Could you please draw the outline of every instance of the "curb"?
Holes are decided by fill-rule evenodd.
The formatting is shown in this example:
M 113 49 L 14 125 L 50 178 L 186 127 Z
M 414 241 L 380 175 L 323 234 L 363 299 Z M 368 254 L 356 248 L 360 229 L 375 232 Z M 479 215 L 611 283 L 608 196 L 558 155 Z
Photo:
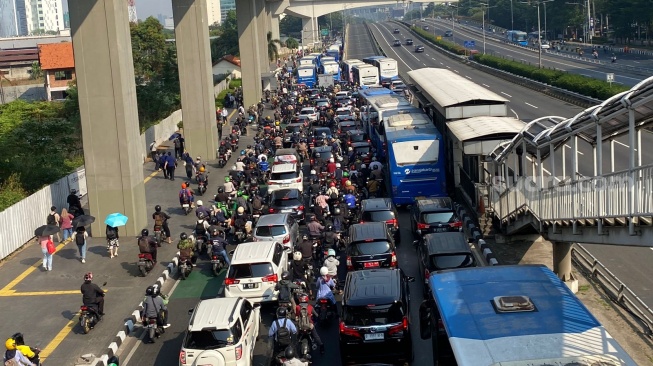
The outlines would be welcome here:
M 116 334 L 114 341 L 109 344 L 105 353 L 95 359 L 93 363 L 90 364 L 93 366 L 107 366 L 109 358 L 116 355 L 117 351 L 124 342 L 126 338 L 134 332 L 135 325 L 141 321 L 140 313 L 143 308 L 142 301 L 133 312 L 129 316 L 126 320 L 123 326 L 123 329 Z M 167 267 L 156 280 L 155 284 L 162 288 L 165 282 L 175 274 L 177 269 L 179 253 L 177 253 L 170 262 Z
M 472 218 L 463 207 L 463 206 L 459 204 L 455 204 L 454 209 L 459 218 L 463 222 L 463 226 L 466 232 L 468 232 L 470 236 L 481 250 L 482 254 L 489 266 L 494 266 L 499 264 L 499 263 L 489 246 L 483 238 L 483 236 L 479 228 Z

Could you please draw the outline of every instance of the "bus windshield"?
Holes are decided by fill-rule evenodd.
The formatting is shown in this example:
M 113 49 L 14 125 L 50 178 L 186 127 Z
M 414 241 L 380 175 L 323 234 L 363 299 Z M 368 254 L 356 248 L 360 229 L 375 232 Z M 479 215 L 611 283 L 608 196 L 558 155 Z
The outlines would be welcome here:
M 439 140 L 416 140 L 418 141 L 393 142 L 393 148 L 395 152 L 395 158 L 396 164 L 400 166 L 418 164 L 430 164 L 437 163 L 439 159 Z

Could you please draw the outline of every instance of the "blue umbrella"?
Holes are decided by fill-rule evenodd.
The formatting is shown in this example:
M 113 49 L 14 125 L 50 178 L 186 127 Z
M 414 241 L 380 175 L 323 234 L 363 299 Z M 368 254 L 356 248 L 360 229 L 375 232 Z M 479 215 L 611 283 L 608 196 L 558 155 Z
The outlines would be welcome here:
M 128 217 L 123 214 L 119 213 L 113 213 L 109 215 L 106 218 L 104 223 L 112 227 L 125 226 L 128 220 Z

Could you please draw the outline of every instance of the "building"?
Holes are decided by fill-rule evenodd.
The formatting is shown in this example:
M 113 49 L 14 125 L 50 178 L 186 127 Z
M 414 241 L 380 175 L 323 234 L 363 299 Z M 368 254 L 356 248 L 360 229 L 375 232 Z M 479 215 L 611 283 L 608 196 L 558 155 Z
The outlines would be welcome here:
M 25 9 L 25 0 L 0 0 L 0 38 L 13 37 L 23 35 L 27 35 L 27 29 Z
M 168 17 L 166 18 L 165 19 L 163 25 L 165 29 L 174 30 L 174 18 L 172 17 Z
M 221 15 L 221 7 L 220 0 L 207 0 L 207 4 L 208 24 L 212 25 L 216 23 L 220 23 L 222 18 Z
M 66 98 L 66 92 L 69 83 L 75 79 L 75 71 L 72 42 L 64 42 L 66 43 L 38 44 L 39 55 L 39 59 L 43 73 L 44 73 L 46 94 L 48 101 L 55 100 L 61 100 Z
M 238 79 L 242 77 L 241 70 L 241 62 L 239 58 L 232 55 L 228 55 L 217 61 L 213 66 L 212 71 L 213 75 L 220 75 L 229 74 L 233 78 Z
M 236 0 L 219 0 L 220 4 L 221 22 L 225 20 L 227 16 L 227 13 L 231 10 L 236 10 Z
M 3 74 L 2 77 L 12 81 L 14 80 L 29 79 L 31 75 L 32 65 L 34 62 L 38 62 L 38 50 L 35 48 L 26 48 L 22 49 L 0 50 L 0 74 Z
M 62 0 L 23 0 L 25 4 L 25 9 L 27 28 L 27 34 L 32 34 L 42 32 L 59 32 L 65 29 L 64 22 L 64 16 Z M 22 0 L 14 0 L 18 2 Z

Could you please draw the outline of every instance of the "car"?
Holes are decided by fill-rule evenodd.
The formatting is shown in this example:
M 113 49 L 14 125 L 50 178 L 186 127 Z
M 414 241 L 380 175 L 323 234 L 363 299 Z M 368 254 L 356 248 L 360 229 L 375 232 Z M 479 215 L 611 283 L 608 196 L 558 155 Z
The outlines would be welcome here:
M 348 117 L 339 118 L 336 120 L 337 124 L 337 131 L 338 137 L 342 137 L 347 131 L 354 130 L 360 128 L 360 126 L 353 116 L 346 116 Z
M 473 254 L 469 243 L 462 232 L 450 232 L 439 234 L 428 234 L 419 239 L 414 242 L 418 253 L 418 262 L 420 273 L 424 274 L 423 288 L 425 297 L 429 292 L 428 280 L 431 272 L 459 268 L 477 267 L 478 263 Z
M 274 213 L 261 216 L 253 230 L 253 241 L 276 241 L 281 243 L 289 253 L 300 242 L 299 231 L 299 225 L 297 221 L 291 213 Z M 286 190 L 279 190 L 272 193 L 275 197 L 280 196 Z M 275 210 L 271 212 L 276 212 L 276 208 Z
M 402 44 L 400 40 L 396 39 L 395 39 L 393 43 L 393 46 L 401 46 Z
M 179 365 L 223 365 L 248 366 L 252 364 L 251 358 L 258 336 L 261 321 L 260 306 L 254 305 L 246 298 L 212 298 L 199 301 L 194 309 L 190 310 L 191 317 L 183 339 L 179 359 Z
M 333 134 L 330 128 L 326 127 L 316 127 L 312 129 L 312 134 L 311 147 L 315 146 L 319 146 L 322 145 L 322 141 L 325 139 L 330 139 L 333 135 Z
M 341 321 L 339 327 L 339 341 L 342 366 L 352 361 L 364 361 L 352 357 L 361 357 L 368 361 L 372 360 L 382 362 L 389 360 L 395 361 L 400 360 L 410 362 L 413 358 L 413 353 L 410 329 L 410 298 L 409 283 L 414 282 L 415 278 L 406 276 L 401 269 L 372 269 L 352 272 L 348 273 L 344 283 Z M 378 359 L 371 359 L 369 355 L 373 355 Z
M 394 34 L 399 34 L 400 32 L 399 28 L 395 28 L 393 31 Z
M 446 30 L 444 33 L 444 37 L 451 37 L 453 36 L 453 32 L 450 30 Z
M 455 231 L 462 231 L 462 222 L 457 216 L 453 206 L 453 202 L 451 198 L 447 197 L 440 197 L 438 198 L 416 198 L 415 202 L 412 206 L 410 211 L 411 225 L 413 231 L 419 235 L 423 235 L 431 233 L 437 233 Z
M 318 115 L 317 110 L 313 107 L 303 107 L 299 113 L 300 117 L 302 115 L 307 116 L 310 121 L 317 121 L 318 117 Z
M 346 250 L 346 263 L 348 271 L 373 268 L 397 268 L 398 264 L 395 250 L 396 250 L 394 239 L 385 225 L 380 222 L 368 222 L 360 224 L 354 224 L 350 226 L 348 234 L 349 241 Z
M 352 94 L 351 92 L 347 91 L 339 91 L 341 92 L 337 92 L 335 96 L 337 100 L 338 99 L 347 98 L 351 98 Z
M 318 99 L 316 100 L 315 101 L 315 107 L 320 110 L 325 110 L 330 108 L 331 106 L 331 105 L 328 99 Z
M 328 162 L 328 161 L 333 155 L 332 150 L 332 146 L 319 146 L 312 149 L 311 152 L 310 164 L 313 166 L 318 158 L 317 159 L 317 154 L 320 154 L 319 157 L 320 160 Z
M 321 90 L 313 88 L 311 89 L 307 89 L 303 92 L 306 93 L 311 99 L 314 98 L 318 98 L 321 96 L 319 95 L 320 91 Z
M 542 40 L 541 43 L 541 48 L 544 49 L 550 49 L 551 47 L 550 48 L 550 43 L 548 41 L 544 40 Z
M 267 204 L 269 213 L 279 213 L 291 215 L 295 220 L 304 221 L 305 217 L 305 211 L 304 198 L 302 193 L 303 192 L 296 188 L 290 189 L 281 189 L 271 192 L 268 196 L 268 200 Z M 265 214 L 262 218 L 267 216 Z
M 372 148 L 370 142 L 366 141 L 356 142 L 350 145 L 353 149 L 355 154 L 361 159 L 363 163 L 368 164 L 370 163 L 372 156 Z
M 294 122 L 296 123 L 291 123 L 285 126 L 283 138 L 283 147 L 286 148 L 291 148 L 293 134 L 299 134 L 304 130 L 305 126 L 306 125 L 302 122 Z
M 409 38 L 405 40 L 405 44 L 408 45 L 413 45 L 413 40 L 410 38 Z
M 337 108 L 335 112 L 335 117 L 352 116 L 353 116 L 354 113 L 353 108 L 352 106 L 345 106 L 343 107 Z
M 296 116 L 292 116 L 289 121 L 291 123 L 303 123 L 305 127 L 306 126 L 309 126 L 311 123 L 312 122 L 308 115 L 294 115 Z
M 278 300 L 278 292 L 275 287 L 280 278 L 282 273 L 288 269 L 288 256 L 283 245 L 276 241 L 257 241 L 238 244 L 233 254 L 224 282 L 224 298 L 236 298 L 241 297 L 249 299 L 253 303 L 272 302 Z
M 429 30 L 429 26 L 425 25 L 424 27 L 423 25 L 423 30 L 429 31 L 427 30 Z
M 425 50 L 423 45 L 418 45 L 416 46 L 415 46 L 414 50 L 416 53 L 423 52 L 425 51 L 423 50 Z
M 279 189 L 290 188 L 295 188 L 303 192 L 303 172 L 299 169 L 297 163 L 285 163 L 283 162 L 272 165 L 270 177 L 268 183 L 267 192 L 269 193 Z
M 285 163 L 296 164 L 298 171 L 301 169 L 301 164 L 297 163 L 301 161 L 298 153 L 296 149 L 292 148 L 283 148 L 275 150 L 275 155 L 272 160 L 272 163 L 275 164 Z
M 363 130 L 359 129 L 354 129 L 346 132 L 344 139 L 344 141 L 347 145 L 351 145 L 352 143 L 359 142 L 370 142 L 368 137 L 367 135 Z
M 384 222 L 394 238 L 396 243 L 399 244 L 400 239 L 398 221 L 398 215 L 397 210 L 391 198 L 373 198 L 361 200 L 359 219 L 359 223 L 370 222 Z

